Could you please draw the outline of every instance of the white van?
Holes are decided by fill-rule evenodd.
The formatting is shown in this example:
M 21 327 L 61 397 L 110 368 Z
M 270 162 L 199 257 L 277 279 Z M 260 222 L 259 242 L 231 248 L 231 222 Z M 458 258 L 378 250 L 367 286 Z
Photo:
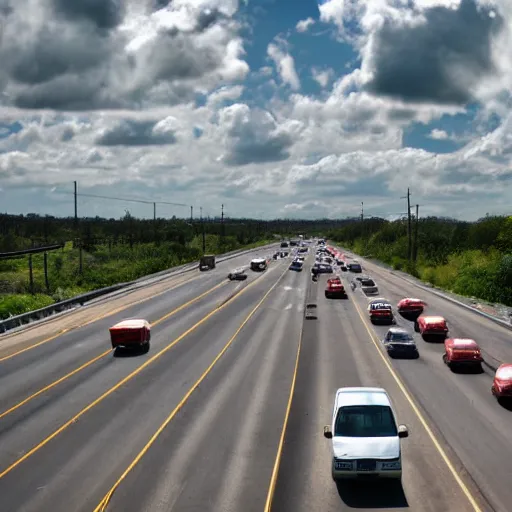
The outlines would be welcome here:
M 331 425 L 324 427 L 324 437 L 332 440 L 333 457 L 331 464 L 332 476 L 335 481 L 341 479 L 374 476 L 372 477 L 401 479 L 402 473 L 401 452 L 400 439 L 408 437 L 408 428 L 404 425 L 397 425 L 396 418 L 388 395 L 384 389 L 367 387 L 348 387 L 338 389 L 335 398 Z
M 266 270 L 267 266 L 267 260 L 264 258 L 256 258 L 252 260 L 251 261 L 250 266 L 251 270 L 256 271 L 261 271 Z

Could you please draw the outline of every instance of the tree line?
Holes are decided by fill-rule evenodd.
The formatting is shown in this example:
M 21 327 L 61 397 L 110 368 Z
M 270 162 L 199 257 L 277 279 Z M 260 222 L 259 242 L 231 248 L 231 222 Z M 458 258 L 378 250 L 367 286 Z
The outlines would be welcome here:
M 437 286 L 462 294 L 512 306 L 512 216 L 487 216 L 474 222 L 461 221 L 448 218 L 430 217 L 418 219 L 417 256 L 416 261 L 409 259 L 408 246 L 408 228 L 406 220 L 389 221 L 378 218 L 349 223 L 344 226 L 329 230 L 328 237 L 352 249 L 359 254 L 381 260 L 391 265 L 398 270 L 403 270 Z

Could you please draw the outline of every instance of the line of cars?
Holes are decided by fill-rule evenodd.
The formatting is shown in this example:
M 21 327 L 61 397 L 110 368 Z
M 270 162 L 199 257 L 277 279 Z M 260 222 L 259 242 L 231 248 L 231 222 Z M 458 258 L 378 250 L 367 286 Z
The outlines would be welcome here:
M 389 479 L 402 480 L 402 459 L 401 440 L 409 436 L 408 427 L 404 425 L 399 425 L 390 398 L 384 389 L 369 387 L 345 387 L 337 390 L 334 401 L 330 424 L 324 427 L 324 437 L 331 441 L 331 474 L 334 481 L 339 482 L 348 479 Z M 414 320 L 415 329 L 426 341 L 428 337 L 436 336 L 444 339 L 444 348 L 443 361 L 452 368 L 461 365 L 480 365 L 483 361 L 480 349 L 475 340 L 464 338 L 448 338 L 448 327 L 445 318 L 437 315 L 423 315 L 427 304 L 419 298 L 407 297 L 398 301 L 397 308 L 400 315 L 409 320 Z M 420 357 L 413 337 L 405 328 L 392 326 L 382 340 L 390 357 Z M 372 323 L 397 324 L 391 303 L 383 297 L 369 298 L 367 311 Z M 512 364 L 503 364 L 496 371 L 492 386 L 492 393 L 500 400 L 506 397 L 512 399 Z
M 481 372 L 484 361 L 481 349 L 474 339 L 467 337 L 449 337 L 449 329 L 447 320 L 441 315 L 423 315 L 428 304 L 419 298 L 408 297 L 400 300 L 397 305 L 397 309 L 401 316 L 408 320 L 414 321 L 414 330 L 419 333 L 425 341 L 444 341 L 444 349 L 442 360 L 452 371 L 462 368 L 476 369 Z M 399 327 L 391 327 L 382 341 L 390 357 L 411 356 L 417 358 L 419 354 L 414 338 L 406 329 Z M 512 363 L 503 363 L 496 369 L 491 389 L 492 394 L 501 402 L 506 399 L 512 400 Z M 369 300 L 368 313 L 372 323 L 383 323 L 397 324 L 391 303 L 386 298 L 374 298 Z

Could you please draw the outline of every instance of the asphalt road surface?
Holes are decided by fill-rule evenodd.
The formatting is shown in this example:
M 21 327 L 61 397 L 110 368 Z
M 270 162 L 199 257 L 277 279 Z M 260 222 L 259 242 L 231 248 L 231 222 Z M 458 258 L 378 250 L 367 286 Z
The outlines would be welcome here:
M 148 511 L 288 511 L 401 510 L 443 512 L 511 510 L 512 412 L 498 405 L 490 393 L 491 373 L 455 375 L 441 361 L 442 346 L 419 341 L 420 360 L 390 360 L 378 346 L 386 328 L 370 326 L 365 315 L 366 299 L 358 289 L 345 300 L 328 300 L 324 298 L 325 277 L 313 284 L 308 271 L 312 259 L 309 255 L 304 272 L 287 271 L 290 259 L 272 261 L 266 272 L 248 272 L 246 282 L 228 282 L 225 278 L 231 268 L 248 264 L 252 256 L 246 254 L 199 275 L 192 281 L 169 280 L 169 290 L 101 318 L 92 318 L 59 335 L 38 338 L 37 329 L 8 336 L 15 350 L 3 342 L 0 357 L 0 508 L 1 512 Z M 330 444 L 322 435 L 323 425 L 329 423 L 335 390 L 340 386 L 383 386 L 390 393 L 401 422 L 409 426 L 411 436 L 403 441 L 404 470 L 403 485 L 336 486 L 330 476 Z M 426 297 L 431 311 L 445 313 L 455 334 L 485 334 L 495 353 L 507 358 L 511 334 L 490 321 L 433 297 Z M 149 354 L 112 353 L 107 329 L 120 319 L 143 316 L 153 324 Z M 406 295 L 422 296 L 418 289 L 377 266 L 365 269 L 375 277 L 381 293 L 393 302 Z M 304 320 L 304 305 L 308 302 L 318 303 L 318 320 Z M 69 323 L 73 313 L 51 323 L 58 333 L 60 321 Z

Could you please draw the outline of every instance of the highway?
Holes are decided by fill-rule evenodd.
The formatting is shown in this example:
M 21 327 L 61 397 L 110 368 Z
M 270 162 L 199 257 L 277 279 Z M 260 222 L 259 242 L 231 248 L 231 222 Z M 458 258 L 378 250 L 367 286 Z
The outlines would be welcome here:
M 230 282 L 225 278 L 230 269 L 247 264 L 256 254 L 269 254 L 268 248 L 218 264 L 214 271 L 174 277 L 135 294 L 73 312 L 31 329 L 0 337 L 0 491 L 2 512 L 145 511 L 291 511 L 400 510 L 446 512 L 509 510 L 512 502 L 510 471 L 512 456 L 511 412 L 498 405 L 490 393 L 491 374 L 455 375 L 441 363 L 442 346 L 418 341 L 421 359 L 405 361 L 389 360 L 378 346 L 386 328 L 371 326 L 365 316 L 365 298 L 359 290 L 349 292 L 349 300 L 328 300 L 324 298 L 325 276 L 313 284 L 308 270 L 314 258 L 309 255 L 303 273 L 288 271 L 289 259 L 272 261 L 265 273 L 248 272 L 246 282 Z M 336 486 L 330 476 L 330 444 L 322 435 L 324 425 L 329 423 L 335 389 L 341 386 L 383 386 L 390 393 L 401 423 L 408 424 L 411 436 L 403 441 L 404 470 L 403 485 Z M 485 335 L 495 356 L 508 357 L 511 331 L 429 294 L 429 311 L 445 313 L 455 334 Z M 152 323 L 151 351 L 146 355 L 112 353 L 107 328 L 123 318 L 144 317 Z M 406 295 L 423 296 L 421 291 L 379 267 L 365 262 L 365 272 L 374 276 L 381 293 L 394 303 Z M 304 303 L 318 303 L 318 320 L 304 320 Z

